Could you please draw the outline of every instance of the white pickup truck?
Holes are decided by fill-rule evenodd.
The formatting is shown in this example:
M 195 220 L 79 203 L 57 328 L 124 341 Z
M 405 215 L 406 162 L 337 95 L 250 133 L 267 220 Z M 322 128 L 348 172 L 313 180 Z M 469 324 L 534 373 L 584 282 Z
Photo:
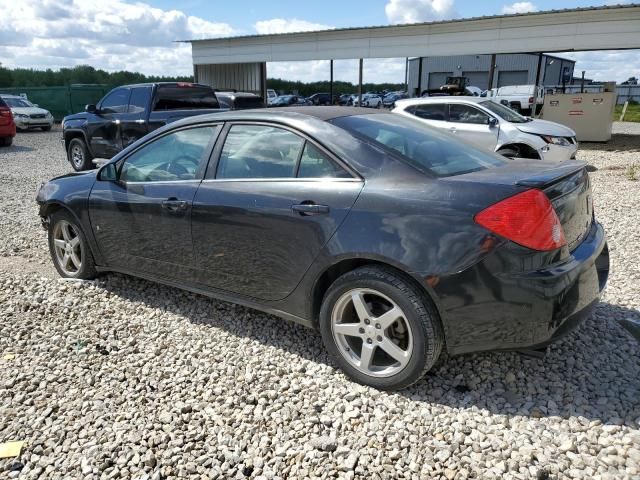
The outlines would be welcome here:
M 525 115 L 531 115 L 533 112 L 533 105 L 536 87 L 533 85 L 518 85 L 514 86 L 506 86 L 485 91 L 480 96 L 489 98 L 494 101 L 509 107 L 518 112 Z M 536 110 L 539 111 L 544 102 L 544 87 L 538 87 L 538 92 L 536 102 L 537 107 Z

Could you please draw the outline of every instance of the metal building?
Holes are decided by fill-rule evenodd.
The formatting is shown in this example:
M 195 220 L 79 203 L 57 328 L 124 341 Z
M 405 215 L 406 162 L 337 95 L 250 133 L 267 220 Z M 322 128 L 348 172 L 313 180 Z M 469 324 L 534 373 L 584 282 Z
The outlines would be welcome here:
M 464 55 L 414 58 L 409 60 L 408 82 L 409 92 L 416 95 L 427 88 L 437 88 L 444 84 L 447 76 L 463 76 L 469 78 L 469 84 L 484 89 L 513 85 L 531 85 L 536 83 L 536 79 L 539 55 L 535 54 L 520 53 L 519 54 L 477 55 Z M 564 81 L 570 84 L 574 73 L 575 61 L 551 55 L 542 55 L 540 78 L 540 85 L 551 86 L 561 85 Z M 493 79 L 491 69 L 492 58 L 495 58 L 494 64 Z M 421 72 L 421 81 L 417 80 Z
M 351 28 L 281 34 L 251 35 L 240 37 L 186 40 L 191 43 L 195 79 L 218 88 L 233 88 L 260 92 L 266 96 L 266 71 L 268 62 L 330 60 L 330 79 L 332 79 L 332 61 L 338 59 L 360 59 L 360 79 L 362 79 L 362 60 L 369 58 L 442 57 L 468 55 L 493 55 L 539 52 L 556 52 L 619 49 L 640 49 L 640 4 L 568 9 L 431 22 L 403 25 Z M 514 67 L 512 71 L 530 71 L 530 67 Z M 508 74 L 503 74 L 502 81 L 507 81 Z

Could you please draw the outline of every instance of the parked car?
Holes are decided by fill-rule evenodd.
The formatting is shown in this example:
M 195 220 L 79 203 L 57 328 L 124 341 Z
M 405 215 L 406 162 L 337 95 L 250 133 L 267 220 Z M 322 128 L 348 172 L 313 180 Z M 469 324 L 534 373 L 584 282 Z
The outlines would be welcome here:
M 47 131 L 51 130 L 54 123 L 54 118 L 48 110 L 41 108 L 36 104 L 32 103 L 22 96 L 12 95 L 6 95 L 4 94 L 0 96 L 11 109 L 17 130 L 27 130 L 37 128 Z
M 481 96 L 489 98 L 495 102 L 509 107 L 519 113 L 530 116 L 533 112 L 533 108 L 535 89 L 535 85 L 521 85 L 519 86 L 507 86 L 492 89 L 482 92 Z M 538 87 L 538 94 L 536 100 L 536 112 L 538 112 L 544 103 L 544 87 Z
M 343 94 L 339 96 L 338 100 L 338 104 L 342 106 L 351 106 L 353 103 L 353 94 Z
M 278 95 L 277 92 L 273 89 L 267 89 L 267 105 L 271 103 Z
M 405 92 L 390 92 L 385 95 L 382 99 L 382 105 L 386 108 L 393 108 L 396 101 L 404 99 L 409 98 L 408 94 Z
M 210 86 L 185 82 L 166 82 L 128 85 L 116 88 L 103 97 L 97 105 L 87 105 L 84 112 L 67 116 L 63 120 L 63 143 L 68 160 L 77 172 L 93 168 L 93 158 L 110 158 L 151 131 L 167 124 L 186 117 L 220 111 L 220 107 L 215 93 Z
M 359 106 L 371 108 L 380 108 L 382 105 L 382 99 L 379 95 L 375 94 L 363 94 L 362 97 L 361 106 L 359 103 L 359 99 L 357 95 L 353 98 L 353 106 Z
M 609 276 L 608 251 L 603 227 L 594 219 L 589 178 L 583 162 L 552 163 L 512 160 L 477 149 L 414 120 L 391 112 L 339 107 L 295 108 L 233 111 L 187 119 L 165 126 L 125 149 L 99 170 L 58 177 L 41 186 L 37 194 L 39 213 L 46 227 L 53 264 L 62 277 L 88 279 L 105 270 L 134 275 L 269 312 L 320 330 L 325 346 L 349 377 L 380 389 L 402 388 L 416 381 L 435 364 L 443 348 L 450 354 L 493 349 L 539 348 L 566 334 L 593 309 Z
M 512 158 L 516 157 L 557 161 L 563 161 L 575 158 L 578 148 L 576 134 L 572 129 L 557 123 L 524 117 L 508 107 L 480 97 L 437 97 L 401 100 L 396 103 L 395 113 L 415 118 L 433 127 L 444 130 L 484 150 L 498 153 L 504 156 Z
M 317 93 L 307 97 L 307 100 L 311 102 L 314 105 L 331 105 L 331 97 L 329 93 Z
M 269 107 L 277 107 L 300 106 L 309 106 L 313 104 L 304 97 L 296 95 L 282 95 L 273 100 L 269 105 Z
M 16 134 L 16 126 L 11 109 L 0 96 L 0 146 L 9 146 L 11 145 Z
M 263 108 L 266 106 L 261 96 L 248 92 L 224 91 L 215 91 L 220 107 L 226 109 L 237 110 L 259 108 Z

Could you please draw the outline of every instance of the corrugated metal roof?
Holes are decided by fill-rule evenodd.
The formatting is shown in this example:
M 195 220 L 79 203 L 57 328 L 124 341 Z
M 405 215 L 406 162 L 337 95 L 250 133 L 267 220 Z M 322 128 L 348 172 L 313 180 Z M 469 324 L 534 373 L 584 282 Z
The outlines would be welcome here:
M 382 29 L 408 27 L 425 26 L 493 19 L 533 16 L 539 16 L 549 14 L 570 13 L 640 7 L 639 3 L 628 4 L 608 5 L 593 7 L 585 7 L 569 9 L 559 9 L 521 13 L 483 16 L 435 21 L 404 24 L 398 24 L 358 27 L 347 27 L 331 29 L 267 34 L 256 34 L 233 36 L 185 40 L 178 40 L 175 42 L 184 43 L 193 43 L 209 41 L 224 41 L 238 39 L 277 37 L 291 36 L 303 34 L 313 34 L 333 32 L 355 31 L 373 29 Z

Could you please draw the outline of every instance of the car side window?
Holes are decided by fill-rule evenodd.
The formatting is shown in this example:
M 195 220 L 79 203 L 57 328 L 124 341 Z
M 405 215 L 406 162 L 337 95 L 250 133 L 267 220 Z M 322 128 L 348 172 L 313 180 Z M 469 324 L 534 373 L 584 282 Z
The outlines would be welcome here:
M 100 107 L 103 113 L 126 113 L 128 108 L 130 89 L 119 88 L 108 94 L 101 103 Z
M 480 124 L 487 125 L 489 120 L 489 116 L 476 108 L 465 104 L 453 104 L 449 104 L 449 122 L 476 124 Z
M 233 125 L 227 134 L 217 167 L 216 178 L 221 179 L 274 178 L 294 178 L 296 167 L 303 146 L 304 140 L 296 134 L 281 128 L 263 125 Z
M 139 114 L 145 111 L 149 106 L 150 99 L 151 93 L 151 88 L 147 87 L 140 87 L 131 89 L 131 95 L 129 100 L 129 104 L 128 113 Z
M 220 127 L 216 126 L 206 126 L 172 132 L 159 138 L 144 146 L 127 157 L 120 170 L 119 180 L 126 182 L 154 182 L 184 180 L 190 180 L 198 178 L 198 173 L 206 161 L 208 146 Z
M 447 104 L 423 104 L 421 105 L 416 105 L 411 113 L 418 117 L 423 119 L 432 120 L 445 121 L 446 117 L 445 109 Z
M 298 178 L 351 178 L 351 175 L 338 165 L 315 146 L 309 142 L 306 142 L 300 161 L 298 173 Z

